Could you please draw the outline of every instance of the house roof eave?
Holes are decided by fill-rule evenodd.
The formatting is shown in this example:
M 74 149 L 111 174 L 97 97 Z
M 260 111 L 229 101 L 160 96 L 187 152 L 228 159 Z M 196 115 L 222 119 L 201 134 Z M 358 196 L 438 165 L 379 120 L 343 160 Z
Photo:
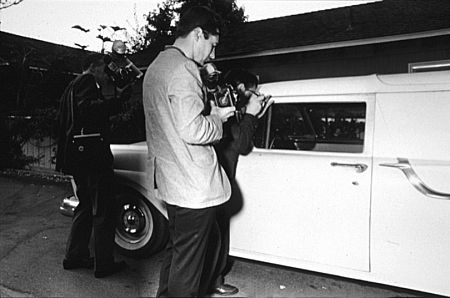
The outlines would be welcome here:
M 391 42 L 408 40 L 441 36 L 450 35 L 450 28 L 419 32 L 397 35 L 379 37 L 344 41 L 309 45 L 303 46 L 283 48 L 243 54 L 230 55 L 214 59 L 214 61 L 223 61 L 240 59 L 279 55 L 311 51 L 331 49 L 349 47 L 365 45 Z

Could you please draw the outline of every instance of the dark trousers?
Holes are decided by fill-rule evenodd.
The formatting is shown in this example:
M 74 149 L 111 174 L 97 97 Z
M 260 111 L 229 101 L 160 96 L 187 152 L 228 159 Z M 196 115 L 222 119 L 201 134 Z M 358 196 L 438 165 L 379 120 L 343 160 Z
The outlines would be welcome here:
M 217 287 L 224 284 L 224 276 L 228 269 L 228 264 L 230 241 L 230 215 L 227 209 L 227 204 L 223 204 L 217 211 L 217 221 L 219 232 L 220 242 L 220 246 L 218 250 L 218 254 L 212 281 L 212 286 Z
M 168 245 L 166 249 L 166 255 L 161 268 L 159 287 L 157 297 L 192 297 L 205 296 L 210 287 L 212 278 L 215 268 L 208 265 L 216 263 L 217 255 L 217 250 L 220 246 L 220 239 L 218 236 L 218 229 L 216 221 L 216 213 L 217 207 L 213 207 L 201 209 L 195 209 L 185 208 L 168 204 L 167 206 L 169 221 L 169 232 L 170 236 Z
M 89 243 L 92 230 L 93 230 L 95 268 L 106 266 L 113 262 L 113 255 L 115 231 L 115 215 L 116 209 L 113 188 L 114 183 L 112 170 L 108 169 L 101 171 L 85 171 L 81 170 L 73 174 L 74 179 L 77 187 L 77 195 L 79 199 L 79 203 L 74 212 L 70 234 L 67 242 L 66 253 L 66 258 L 70 259 L 85 258 L 90 256 L 89 249 Z

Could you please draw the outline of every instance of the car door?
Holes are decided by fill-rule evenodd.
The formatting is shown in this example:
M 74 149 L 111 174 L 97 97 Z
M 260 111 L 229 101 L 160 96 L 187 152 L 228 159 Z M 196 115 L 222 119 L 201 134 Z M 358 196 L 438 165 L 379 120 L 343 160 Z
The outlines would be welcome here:
M 255 148 L 249 155 L 240 157 L 237 172 L 237 183 L 232 200 L 234 208 L 231 226 L 231 254 L 301 268 L 314 269 L 316 265 L 348 268 L 369 272 L 369 245 L 370 203 L 374 96 L 363 95 L 275 98 L 275 102 L 259 126 L 255 139 Z

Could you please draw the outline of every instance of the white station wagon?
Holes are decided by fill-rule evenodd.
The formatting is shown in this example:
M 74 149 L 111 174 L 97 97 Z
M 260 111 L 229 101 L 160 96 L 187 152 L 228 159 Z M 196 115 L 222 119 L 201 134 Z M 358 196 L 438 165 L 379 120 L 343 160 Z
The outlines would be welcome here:
M 240 157 L 237 172 L 238 189 L 234 190 L 231 230 L 231 255 L 239 257 L 444 295 L 450 294 L 450 71 L 411 74 L 383 75 L 279 82 L 262 85 L 262 92 L 272 95 L 275 102 L 261 121 L 254 140 L 255 146 L 250 154 Z M 119 194 L 121 209 L 115 241 L 123 253 L 146 256 L 162 249 L 167 240 L 167 215 L 164 203 L 159 200 L 157 189 L 147 189 L 145 166 L 147 148 L 145 142 L 128 145 L 112 145 L 115 161 L 115 172 L 122 188 Z M 62 205 L 62 211 L 68 212 L 77 202 L 67 198 Z

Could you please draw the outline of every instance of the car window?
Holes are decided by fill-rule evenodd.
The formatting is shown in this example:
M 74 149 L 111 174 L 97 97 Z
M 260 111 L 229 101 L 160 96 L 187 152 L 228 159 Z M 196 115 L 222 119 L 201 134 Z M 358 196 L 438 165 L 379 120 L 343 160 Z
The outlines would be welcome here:
M 363 152 L 366 111 L 366 105 L 363 101 L 359 103 L 282 103 L 274 104 L 265 116 L 255 135 L 254 143 L 256 147 L 277 150 L 298 150 L 332 152 L 340 152 L 359 153 Z

